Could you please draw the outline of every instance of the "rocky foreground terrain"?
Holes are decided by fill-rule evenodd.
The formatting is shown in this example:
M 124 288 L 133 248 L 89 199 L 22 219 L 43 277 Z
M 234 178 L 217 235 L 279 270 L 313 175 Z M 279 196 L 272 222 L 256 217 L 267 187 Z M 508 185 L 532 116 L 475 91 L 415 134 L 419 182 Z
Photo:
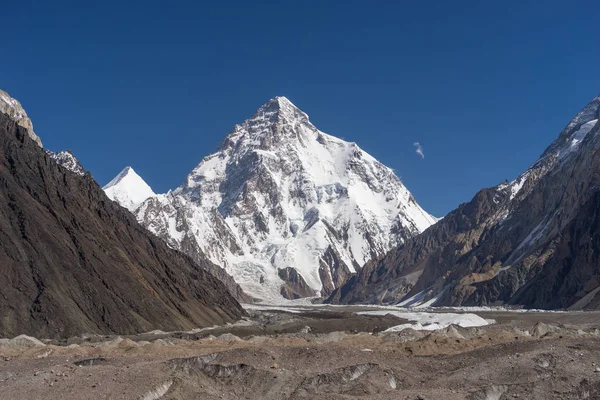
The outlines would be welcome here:
M 452 325 L 442 330 L 431 332 L 408 329 L 393 334 L 382 331 L 406 321 L 390 315 L 374 316 L 357 316 L 350 307 L 325 310 L 290 313 L 279 311 L 251 311 L 245 320 L 231 325 L 187 332 L 164 333 L 159 331 L 128 337 L 84 335 L 61 341 L 42 341 L 27 337 L 0 340 L 0 398 L 5 399 L 228 399 L 491 399 L 600 399 L 600 321 L 598 312 L 545 313 L 487 312 L 478 314 L 485 318 L 494 318 L 498 323 L 478 328 L 463 328 Z

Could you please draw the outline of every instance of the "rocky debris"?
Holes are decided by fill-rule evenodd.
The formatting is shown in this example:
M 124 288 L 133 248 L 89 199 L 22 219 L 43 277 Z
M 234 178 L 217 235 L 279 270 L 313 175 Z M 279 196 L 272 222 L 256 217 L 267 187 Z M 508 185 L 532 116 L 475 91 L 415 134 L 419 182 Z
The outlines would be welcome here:
M 457 326 L 453 325 L 451 325 L 439 331 L 440 334 L 443 335 L 448 338 L 455 339 L 465 339 L 465 337 L 458 331 Z
M 86 332 L 132 334 L 159 328 L 165 330 L 183 330 L 235 321 L 245 313 L 238 302 L 232 298 L 223 284 L 180 252 L 173 250 L 138 224 L 130 213 L 108 199 L 90 175 L 80 176 L 62 168 L 35 143 L 29 139 L 27 130 L 19 126 L 6 114 L 0 113 L 0 214 L 4 216 L 0 221 L 0 275 L 4 277 L 0 290 L 0 335 L 7 337 L 24 333 L 53 338 L 71 336 Z
M 386 341 L 391 341 L 399 343 L 414 341 L 418 340 L 424 337 L 426 335 L 422 331 L 418 331 L 411 328 L 407 328 L 397 332 L 381 332 L 376 335 Z
M 20 335 L 12 339 L 0 339 L 0 348 L 15 349 L 25 349 L 33 347 L 45 347 L 45 344 L 39 340 L 33 337 L 25 335 Z
M 262 343 L 266 342 L 271 339 L 270 337 L 266 336 L 252 336 L 246 339 L 246 340 L 251 343 Z
M 124 348 L 134 348 L 139 346 L 140 345 L 136 342 L 128 338 L 125 338 L 119 345 L 119 347 Z
M 149 335 L 164 335 L 167 333 L 161 330 L 153 330 L 149 332 L 146 333 Z
M 545 324 L 540 322 L 538 322 L 529 332 L 531 336 L 538 337 L 542 337 L 550 333 L 557 333 L 562 331 L 562 329 L 556 326 L 552 325 Z
M 348 335 L 344 332 L 331 332 L 331 333 L 316 335 L 314 341 L 321 344 L 326 343 L 334 343 L 341 342 Z
M 94 358 L 91 358 L 77 361 L 73 363 L 75 365 L 79 367 L 88 367 L 100 364 L 104 364 L 107 363 L 107 359 L 103 357 L 98 357 Z
M 311 332 L 311 330 L 310 326 L 306 326 L 302 328 L 299 332 L 300 333 L 307 334 Z
M 594 400 L 598 399 L 598 393 L 600 393 L 600 381 L 594 382 L 584 378 L 585 379 L 581 379 L 578 385 L 572 384 L 576 387 L 562 398 L 568 400 L 578 400 L 587 399 Z
M 202 356 L 186 358 L 171 359 L 166 363 L 175 371 L 180 371 L 184 372 L 188 375 L 192 371 L 199 366 L 212 362 L 218 357 L 218 353 L 215 353 Z
M 358 386 L 362 386 L 362 376 L 375 369 L 379 369 L 377 364 L 360 364 L 347 367 L 340 368 L 329 372 L 315 375 L 304 379 L 294 393 L 294 395 L 300 398 L 309 398 L 317 394 L 322 394 L 333 393 L 342 394 L 346 393 L 351 394 L 354 390 L 365 392 L 366 388 L 360 388 L 363 390 L 356 390 Z
M 436 332 L 346 333 L 342 341 L 318 343 L 315 339 L 323 334 L 304 333 L 273 335 L 257 344 L 249 340 L 238 342 L 231 348 L 228 342 L 199 339 L 180 340 L 181 331 L 166 334 L 165 339 L 174 343 L 166 349 L 160 346 L 141 347 L 138 338 L 147 337 L 147 333 L 124 338 L 115 346 L 113 337 L 102 337 L 104 345 L 70 350 L 63 346 L 52 347 L 56 351 L 43 360 L 35 357 L 36 352 L 26 349 L 14 353 L 15 357 L 0 368 L 2 394 L 13 399 L 46 398 L 52 400 L 79 400 L 82 390 L 95 399 L 116 393 L 122 398 L 140 399 L 148 396 L 163 396 L 164 399 L 202 398 L 207 400 L 259 398 L 264 400 L 353 398 L 370 400 L 445 399 L 593 399 L 600 383 L 594 360 L 600 360 L 599 339 L 588 334 L 597 325 L 597 314 L 541 314 L 541 319 L 556 321 L 557 326 L 565 330 L 558 336 L 515 335 L 515 326 L 523 332 L 533 331 L 537 320 L 527 313 L 515 313 L 501 318 L 506 322 L 479 328 L 463 328 L 452 325 Z M 72 362 L 90 360 L 82 356 L 90 351 L 106 360 L 79 369 Z M 400 344 L 393 337 L 409 333 L 423 334 L 423 337 Z M 172 358 L 172 354 L 203 354 L 196 357 Z M 128 339 L 138 343 L 137 347 L 121 347 Z M 233 331 L 249 327 L 230 326 Z M 587 320 L 579 325 L 571 322 Z
M 53 353 L 53 349 L 47 349 L 41 351 L 36 354 L 35 353 L 35 358 L 42 359 L 42 358 L 46 358 Z
M 163 383 L 152 389 L 139 398 L 139 400 L 158 400 L 162 398 L 168 392 L 173 383 L 172 379 L 168 381 Z
M 508 387 L 504 385 L 494 385 L 478 391 L 469 396 L 467 400 L 502 400 L 504 394 L 508 391 Z
M 117 337 L 107 342 L 102 342 L 97 345 L 99 346 L 120 346 L 121 344 L 124 340 L 125 339 L 120 336 Z

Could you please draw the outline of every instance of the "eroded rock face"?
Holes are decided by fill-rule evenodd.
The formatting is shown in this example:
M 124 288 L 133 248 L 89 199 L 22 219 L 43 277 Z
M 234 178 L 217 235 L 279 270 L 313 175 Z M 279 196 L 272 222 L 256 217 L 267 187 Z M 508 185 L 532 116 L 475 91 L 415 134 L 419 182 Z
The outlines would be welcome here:
M 20 126 L 26 129 L 30 138 L 40 147 L 43 147 L 41 140 L 35 133 L 33 129 L 33 124 L 19 101 L 11 97 L 7 92 L 0 90 L 0 112 L 6 115 L 13 120 Z
M 296 299 L 306 297 L 311 297 L 317 295 L 316 291 L 311 289 L 306 283 L 302 277 L 294 268 L 289 267 L 287 268 L 278 270 L 279 277 L 285 282 L 281 289 L 282 296 L 288 299 Z
M 161 329 L 165 331 L 210 326 L 240 319 L 244 312 L 222 283 L 186 256 L 172 249 L 141 226 L 129 212 L 108 199 L 102 190 L 89 174 L 82 176 L 58 165 L 11 116 L 0 113 L 0 274 L 3 278 L 0 288 L 0 337 L 11 337 L 21 333 L 39 337 L 57 337 L 74 336 L 84 332 L 129 334 Z
M 597 295 L 600 284 L 599 254 L 600 220 L 597 215 L 600 204 L 600 97 L 597 97 L 574 118 L 536 163 L 515 180 L 481 191 L 468 203 L 462 205 L 420 236 L 410 239 L 377 261 L 372 262 L 347 284 L 332 295 L 329 301 L 345 303 L 361 302 L 384 303 L 410 302 L 410 298 L 436 305 L 481 305 L 512 304 L 540 308 L 560 308 L 576 305 L 580 308 L 598 308 L 600 302 Z
M 217 152 L 206 157 L 188 176 L 184 184 L 174 191 L 148 199 L 135 212 L 138 220 L 151 231 L 168 242 L 170 246 L 191 255 L 204 254 L 230 274 L 248 294 L 261 299 L 279 299 L 281 295 L 292 296 L 320 293 L 326 296 L 342 284 L 368 260 L 382 255 L 395 245 L 420 233 L 437 220 L 421 209 L 393 172 L 357 146 L 321 132 L 309 121 L 308 116 L 284 97 L 277 97 L 264 104 L 250 119 L 239 125 L 225 138 Z M 292 290 L 281 278 L 279 271 L 293 268 L 298 278 L 306 284 L 306 288 Z
M 85 175 L 87 171 L 83 167 L 71 151 L 67 150 L 68 151 L 53 152 L 49 150 L 45 150 L 48 155 L 52 158 L 60 165 L 68 170 L 81 176 Z

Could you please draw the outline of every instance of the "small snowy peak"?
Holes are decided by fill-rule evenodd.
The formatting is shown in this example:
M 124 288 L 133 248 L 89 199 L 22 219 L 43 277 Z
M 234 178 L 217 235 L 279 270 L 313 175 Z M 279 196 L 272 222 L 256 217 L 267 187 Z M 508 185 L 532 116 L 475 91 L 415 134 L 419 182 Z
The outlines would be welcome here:
M 37 144 L 41 147 L 43 147 L 41 140 L 34 132 L 32 123 L 20 102 L 10 96 L 7 92 L 0 90 L 0 112 L 6 114 L 20 126 L 28 130 L 29 137 Z
M 156 196 L 151 187 L 129 166 L 124 169 L 111 181 L 106 186 L 102 187 L 106 194 L 111 200 L 115 201 L 132 212 L 140 206 L 146 199 Z
M 49 150 L 45 150 L 47 154 L 60 165 L 68 170 L 81 176 L 85 175 L 86 171 L 81 164 L 72 153 L 71 151 L 67 151 L 53 152 Z
M 442 313 L 436 312 L 416 312 L 409 310 L 396 310 L 392 307 L 387 307 L 383 311 L 370 311 L 358 312 L 359 315 L 377 316 L 392 315 L 413 322 L 392 327 L 383 332 L 398 332 L 410 328 L 416 330 L 435 331 L 444 329 L 454 325 L 466 328 L 487 326 L 496 322 L 493 320 L 487 320 L 475 314 L 469 313 L 452 313 L 446 312 Z

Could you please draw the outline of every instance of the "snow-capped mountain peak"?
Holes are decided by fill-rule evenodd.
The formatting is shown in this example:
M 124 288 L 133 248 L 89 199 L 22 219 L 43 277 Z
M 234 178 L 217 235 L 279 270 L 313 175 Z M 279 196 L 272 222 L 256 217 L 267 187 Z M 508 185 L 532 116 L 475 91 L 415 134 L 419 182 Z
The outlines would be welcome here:
M 117 202 L 122 206 L 133 212 L 137 207 L 147 199 L 156 195 L 148 184 L 129 166 L 127 166 L 112 180 L 105 186 L 103 188 L 107 196 L 112 200 Z
M 298 133 L 292 130 L 272 129 L 275 127 L 281 128 L 285 126 L 306 125 L 310 124 L 308 116 L 285 97 L 279 96 L 270 100 L 258 109 L 255 114 L 243 123 L 235 126 L 233 130 L 223 141 L 220 148 L 236 146 L 240 140 L 255 142 L 259 141 L 262 147 L 269 147 L 288 136 L 287 135 Z M 290 138 L 298 138 L 293 136 Z M 264 140 L 268 138 L 268 142 Z
M 204 254 L 231 274 L 248 294 L 265 299 L 274 299 L 282 295 L 288 298 L 330 293 L 370 260 L 383 254 L 392 247 L 421 232 L 436 222 L 435 218 L 423 211 L 391 169 L 382 164 L 354 143 L 347 142 L 320 131 L 311 123 L 307 115 L 285 97 L 275 97 L 263 105 L 247 120 L 235 126 L 222 142 L 217 152 L 204 158 L 188 176 L 183 185 L 167 194 L 148 199 L 135 211 L 140 222 L 171 245 L 191 255 Z

